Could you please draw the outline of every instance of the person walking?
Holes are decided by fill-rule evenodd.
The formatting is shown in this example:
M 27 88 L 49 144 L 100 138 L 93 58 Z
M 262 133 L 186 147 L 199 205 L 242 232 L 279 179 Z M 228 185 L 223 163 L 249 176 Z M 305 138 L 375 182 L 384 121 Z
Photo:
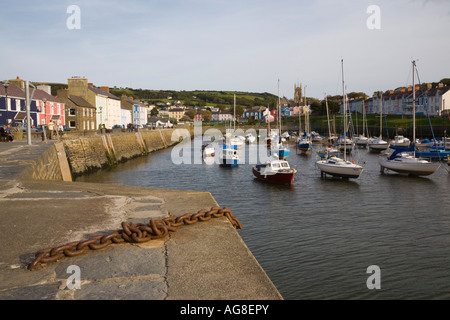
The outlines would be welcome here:
M 49 139 L 52 140 L 53 138 L 54 125 L 53 121 L 50 121 L 48 124 L 48 131 Z

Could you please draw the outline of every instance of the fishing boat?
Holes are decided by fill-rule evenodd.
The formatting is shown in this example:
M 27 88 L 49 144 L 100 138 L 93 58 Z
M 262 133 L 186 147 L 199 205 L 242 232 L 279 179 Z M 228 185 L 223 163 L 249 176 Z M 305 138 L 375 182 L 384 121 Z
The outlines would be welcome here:
M 344 158 L 331 157 L 317 161 L 316 164 L 320 170 L 322 178 L 326 174 L 336 177 L 349 179 L 347 178 L 358 178 L 361 174 L 364 168 L 354 162 L 346 161 L 347 153 L 345 149 L 346 145 L 344 142 Z M 347 104 L 345 90 L 344 76 L 343 59 L 342 62 L 342 73 L 343 95 L 344 121 L 345 124 L 347 121 Z M 344 125 L 344 137 L 348 136 L 347 135 L 347 127 L 348 126 Z
M 297 170 L 290 167 L 289 163 L 285 160 L 276 159 L 276 156 L 265 163 L 266 164 L 260 164 L 252 167 L 252 171 L 255 177 L 261 180 L 272 183 L 279 184 L 292 184 Z
M 382 173 L 387 169 L 401 174 L 405 174 L 417 176 L 426 176 L 434 173 L 441 166 L 440 162 L 434 162 L 421 158 L 417 158 L 417 154 L 415 144 L 416 139 L 415 134 L 416 101 L 415 82 L 416 62 L 412 61 L 413 69 L 413 77 L 412 75 L 413 83 L 412 103 L 413 107 L 412 109 L 413 119 L 413 142 L 412 146 L 408 148 L 404 148 L 393 146 L 389 147 L 395 151 L 390 155 L 380 157 L 379 161 Z

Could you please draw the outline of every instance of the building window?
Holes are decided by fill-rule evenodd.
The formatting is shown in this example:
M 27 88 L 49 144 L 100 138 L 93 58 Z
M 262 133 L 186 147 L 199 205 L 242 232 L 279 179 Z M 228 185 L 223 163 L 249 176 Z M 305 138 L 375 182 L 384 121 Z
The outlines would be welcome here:
M 76 109 L 71 108 L 70 110 L 69 108 L 69 115 L 72 116 L 76 116 Z
M 74 121 L 69 121 L 69 127 L 74 128 L 76 127 L 76 122 Z

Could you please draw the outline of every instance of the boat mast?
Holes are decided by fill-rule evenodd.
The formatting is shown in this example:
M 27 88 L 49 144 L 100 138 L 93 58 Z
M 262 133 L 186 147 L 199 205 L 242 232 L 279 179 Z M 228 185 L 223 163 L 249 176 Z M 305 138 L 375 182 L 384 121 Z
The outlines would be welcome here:
M 299 139 L 301 136 L 301 115 L 302 105 L 301 107 L 303 91 L 302 89 L 300 93 L 299 108 L 299 134 L 298 132 Z
M 415 155 L 415 116 L 416 111 L 414 110 L 416 109 L 415 102 L 416 104 L 415 97 L 416 97 L 415 90 L 415 74 L 416 62 L 414 61 L 412 61 L 413 67 L 413 73 L 412 77 L 413 87 L 413 140 L 412 144 L 414 148 L 414 157 Z
M 383 95 L 384 94 L 380 93 L 380 140 L 382 140 L 382 103 Z
M 278 78 L 278 125 L 279 133 L 279 137 L 281 137 L 281 117 L 280 94 L 280 81 Z
M 343 99 L 344 117 L 344 159 L 346 162 L 346 138 L 347 124 L 346 105 L 345 84 L 344 78 L 344 74 L 343 59 L 341 59 L 342 71 L 342 81 L 343 95 Z
M 325 98 L 326 103 L 327 119 L 328 124 L 329 138 L 331 138 L 331 129 L 330 125 L 329 112 L 327 99 L 327 95 Z
M 234 108 L 233 123 L 233 132 L 235 132 L 236 118 L 236 96 L 234 93 Z

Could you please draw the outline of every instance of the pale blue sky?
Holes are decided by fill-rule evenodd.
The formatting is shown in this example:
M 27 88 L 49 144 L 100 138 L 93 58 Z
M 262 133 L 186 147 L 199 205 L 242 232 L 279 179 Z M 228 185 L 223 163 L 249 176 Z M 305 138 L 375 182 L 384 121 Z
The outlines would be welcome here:
M 341 94 L 340 59 L 344 59 L 347 91 L 363 91 L 370 95 L 375 91 L 393 89 L 411 84 L 410 68 L 412 59 L 416 59 L 422 82 L 436 81 L 450 76 L 450 36 L 450 0 L 348 0 L 344 1 L 326 0 L 311 1 L 295 0 L 196 0 L 110 1 L 102 0 L 36 1 L 9 1 L 1 4 L 0 19 L 0 80 L 20 77 L 24 80 L 67 83 L 67 77 L 84 76 L 96 85 L 169 90 L 229 90 L 277 93 L 277 82 L 280 78 L 281 95 L 293 98 L 293 83 L 304 83 L 308 96 L 323 98 L 324 94 Z M 381 30 L 369 30 L 365 24 L 370 15 L 366 12 L 368 5 L 378 5 L 381 10 Z M 69 30 L 66 26 L 69 5 L 78 5 L 81 11 L 81 30 Z

